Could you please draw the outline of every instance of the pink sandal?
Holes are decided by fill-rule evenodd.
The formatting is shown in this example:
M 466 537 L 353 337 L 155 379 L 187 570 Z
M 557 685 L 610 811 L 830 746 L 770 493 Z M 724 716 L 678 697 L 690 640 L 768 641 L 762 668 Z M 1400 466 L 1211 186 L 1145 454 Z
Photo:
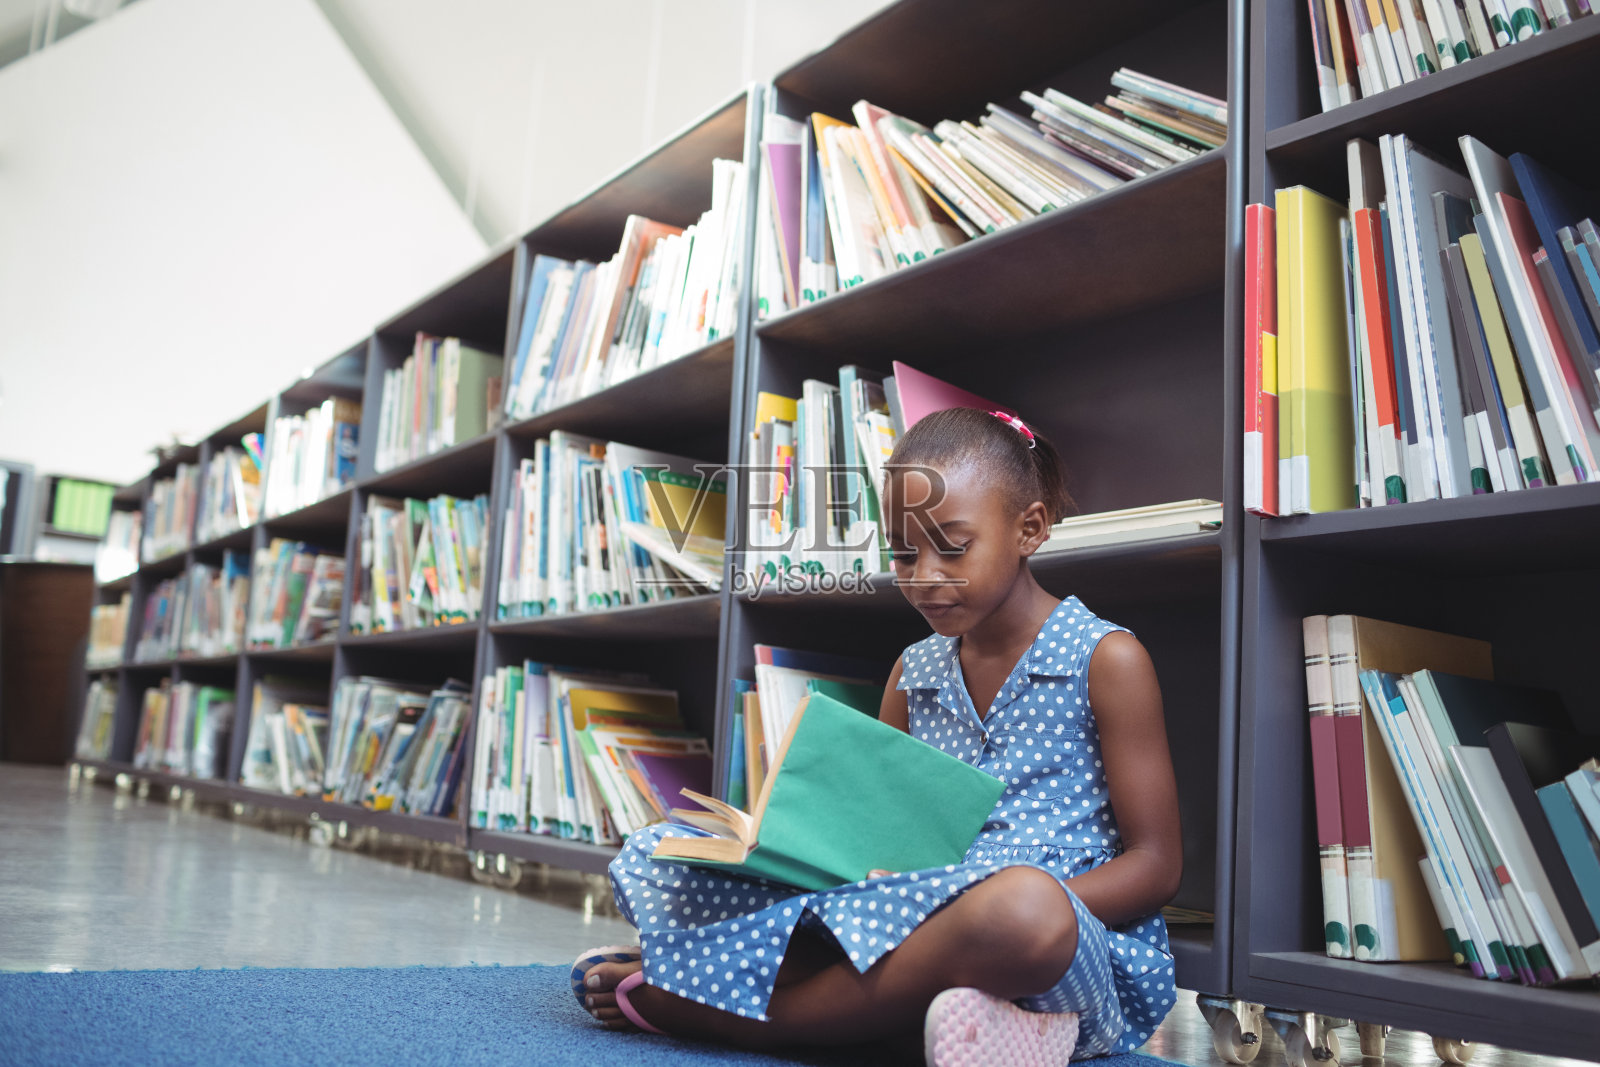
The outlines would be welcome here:
M 1012 1003 L 973 988 L 951 988 L 939 994 L 931 1003 L 926 1016 L 924 1036 L 927 1067 L 1065 1067 L 1072 1056 L 1079 1030 L 1079 1016 L 1074 1013 L 1042 1013 L 1025 1011 Z
M 648 1033 L 664 1035 L 664 1031 L 645 1020 L 631 1005 L 628 995 L 646 981 L 642 970 L 629 975 L 623 979 L 614 990 L 617 1005 L 626 1019 L 641 1030 Z

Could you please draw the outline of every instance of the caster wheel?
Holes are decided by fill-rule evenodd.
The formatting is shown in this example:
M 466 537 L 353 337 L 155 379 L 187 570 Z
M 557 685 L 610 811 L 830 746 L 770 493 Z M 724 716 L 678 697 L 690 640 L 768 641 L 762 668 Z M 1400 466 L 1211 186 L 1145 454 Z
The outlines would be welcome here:
M 1474 1042 L 1438 1037 L 1434 1037 L 1432 1041 L 1435 1052 L 1443 1062 L 1454 1065 L 1463 1065 L 1469 1062 L 1475 1051 L 1476 1046 Z
M 1306 1023 L 1297 1020 L 1278 1027 L 1284 1046 L 1285 1061 L 1291 1067 L 1337 1067 L 1341 1050 L 1337 1034 L 1319 1017 L 1313 1017 L 1312 1034 L 1307 1032 Z M 1313 1039 L 1313 1033 L 1320 1033 L 1320 1042 Z
M 308 828 L 308 842 L 313 846 L 321 848 L 330 848 L 335 838 L 334 830 L 328 823 L 317 821 L 311 823 Z
M 481 851 L 475 851 L 472 855 L 472 862 L 469 869 L 472 880 L 480 884 L 491 886 L 495 885 L 495 877 L 489 855 Z
M 1390 1028 L 1384 1024 L 1357 1023 L 1361 1055 L 1363 1059 L 1384 1059 L 1386 1050 L 1386 1039 Z
M 1259 1011 L 1250 1012 L 1247 1007 L 1247 1015 L 1243 1020 L 1231 1009 L 1223 1009 L 1217 1012 L 1211 1024 L 1213 1047 L 1217 1055 L 1227 1063 L 1240 1065 L 1252 1063 L 1260 1052 L 1263 1020 Z

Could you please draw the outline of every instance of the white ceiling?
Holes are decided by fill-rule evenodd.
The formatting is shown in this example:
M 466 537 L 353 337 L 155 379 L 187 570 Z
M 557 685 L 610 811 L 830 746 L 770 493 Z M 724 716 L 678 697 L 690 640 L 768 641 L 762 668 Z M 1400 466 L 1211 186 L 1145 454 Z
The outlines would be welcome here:
M 485 239 L 491 243 L 528 228 L 687 123 L 730 97 L 749 80 L 765 80 L 885 5 L 883 0 L 433 0 L 315 0 Z M 0 65 L 26 59 L 36 18 L 41 29 L 52 3 L 57 6 L 57 39 L 92 25 L 63 11 L 60 0 L 0 0 Z

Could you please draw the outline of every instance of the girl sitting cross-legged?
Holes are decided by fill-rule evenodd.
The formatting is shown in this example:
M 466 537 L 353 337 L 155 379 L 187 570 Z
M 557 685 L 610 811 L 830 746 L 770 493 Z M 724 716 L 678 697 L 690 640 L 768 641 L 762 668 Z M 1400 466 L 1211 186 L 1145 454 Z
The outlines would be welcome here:
M 1182 865 L 1178 806 L 1156 675 L 1146 650 L 1128 631 L 1097 617 L 1073 596 L 1061 601 L 1038 586 L 1027 562 L 1070 506 L 1055 450 L 1021 421 L 1001 413 L 956 408 L 923 417 L 900 439 L 889 464 L 883 511 L 898 585 L 935 632 L 905 650 L 892 671 L 881 705 L 880 719 L 1003 780 L 1007 788 L 961 864 L 924 871 L 877 871 L 861 882 L 812 893 L 652 859 L 662 827 L 635 832 L 610 868 L 619 907 L 640 932 L 640 947 L 596 949 L 574 963 L 574 987 L 587 1011 L 613 1029 L 643 1029 L 750 1048 L 879 1042 L 922 1045 L 928 1064 L 1057 1067 L 1072 1059 L 1133 1050 L 1147 1040 L 1174 1003 L 1173 965 L 1159 908 L 1176 894 Z

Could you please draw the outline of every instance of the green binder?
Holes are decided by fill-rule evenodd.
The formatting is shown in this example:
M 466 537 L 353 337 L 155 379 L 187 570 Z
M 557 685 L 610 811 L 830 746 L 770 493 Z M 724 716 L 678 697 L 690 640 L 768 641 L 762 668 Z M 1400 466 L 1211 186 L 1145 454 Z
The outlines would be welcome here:
M 787 732 L 753 812 L 747 814 L 715 799 L 684 791 L 708 811 L 673 810 L 674 817 L 718 835 L 714 838 L 665 836 L 653 856 L 818 891 L 864 879 L 871 870 L 911 871 L 960 863 L 1005 789 L 1003 781 L 826 695 L 814 692 L 803 702 Z

